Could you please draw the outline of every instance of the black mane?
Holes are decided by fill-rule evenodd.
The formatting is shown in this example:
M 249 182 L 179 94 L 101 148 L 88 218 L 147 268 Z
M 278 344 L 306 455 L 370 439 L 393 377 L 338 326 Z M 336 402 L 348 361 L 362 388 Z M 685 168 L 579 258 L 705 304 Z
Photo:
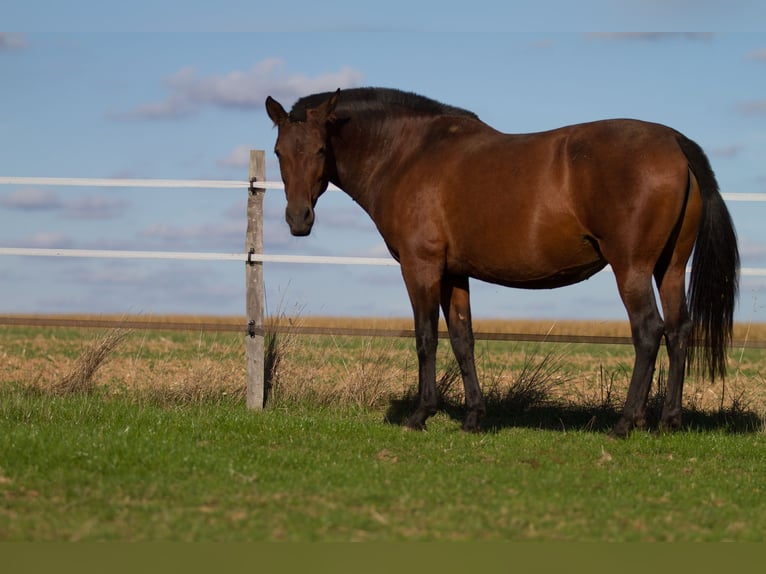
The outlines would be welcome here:
M 409 92 L 385 88 L 355 88 L 340 91 L 336 113 L 360 113 L 391 112 L 395 110 L 406 110 L 413 114 L 420 115 L 442 115 L 461 116 L 478 119 L 477 115 L 467 110 L 449 105 Z M 334 92 L 325 92 L 307 96 L 300 99 L 294 104 L 290 112 L 290 120 L 295 121 L 306 121 L 306 111 L 316 107 L 332 96 Z

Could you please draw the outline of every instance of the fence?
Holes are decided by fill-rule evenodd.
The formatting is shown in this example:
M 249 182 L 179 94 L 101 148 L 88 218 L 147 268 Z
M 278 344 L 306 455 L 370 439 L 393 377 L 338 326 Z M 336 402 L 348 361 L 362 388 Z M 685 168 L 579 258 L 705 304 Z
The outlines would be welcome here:
M 79 178 L 0 177 L 0 185 L 102 187 L 230 189 L 248 190 L 246 246 L 243 253 L 211 253 L 19 248 L 0 248 L 0 255 L 57 257 L 132 259 L 163 259 L 209 261 L 237 261 L 246 263 L 246 326 L 217 323 L 156 323 L 135 320 L 121 321 L 121 325 L 129 327 L 194 330 L 234 331 L 245 332 L 245 355 L 247 366 L 247 406 L 258 410 L 264 406 L 264 311 L 263 264 L 272 262 L 302 264 L 380 265 L 398 266 L 392 258 L 337 257 L 270 255 L 263 253 L 263 197 L 266 189 L 283 189 L 283 182 L 268 182 L 265 176 L 265 152 L 253 149 L 250 153 L 249 177 L 247 182 L 224 180 L 109 179 Z M 495 340 L 603 343 L 627 344 L 632 341 L 627 337 L 570 336 L 497 333 L 476 333 L 476 339 Z M 398 337 L 413 336 L 413 330 L 347 329 L 312 327 L 289 327 L 292 332 L 307 334 L 362 335 Z M 95 327 L 115 325 L 111 321 L 18 317 L 0 317 L 0 324 L 9 325 L 15 324 L 57 326 L 81 325 Z M 766 194 L 723 193 L 728 201 L 766 201 Z M 741 275 L 766 277 L 766 269 L 742 268 Z M 766 347 L 766 341 L 737 342 L 737 345 L 749 347 Z
M 34 257 L 54 257 L 215 261 L 237 261 L 246 263 L 246 325 L 183 323 L 160 324 L 135 320 L 119 321 L 122 326 L 143 328 L 186 329 L 245 332 L 245 351 L 247 379 L 247 406 L 256 410 L 264 406 L 264 311 L 263 262 L 274 262 L 304 264 L 384 265 L 398 265 L 393 259 L 353 257 L 316 257 L 285 255 L 268 255 L 263 253 L 263 196 L 266 190 L 283 188 L 282 182 L 267 182 L 265 175 L 265 151 L 253 150 L 250 154 L 249 178 L 247 182 L 223 180 L 110 179 L 82 178 L 0 177 L 0 185 L 45 186 L 164 188 L 235 189 L 248 191 L 245 249 L 243 253 L 206 253 L 139 251 L 20 248 L 0 248 L 0 255 Z M 0 324 L 10 325 L 14 324 L 107 326 L 114 325 L 112 321 L 90 320 L 86 321 L 61 318 L 0 317 Z

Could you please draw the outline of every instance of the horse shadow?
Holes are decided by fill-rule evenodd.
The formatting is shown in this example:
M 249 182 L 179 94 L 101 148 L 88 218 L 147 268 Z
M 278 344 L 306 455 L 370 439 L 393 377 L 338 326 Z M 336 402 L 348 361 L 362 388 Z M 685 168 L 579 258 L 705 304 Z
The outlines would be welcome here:
M 553 402 L 545 402 L 538 404 L 525 404 L 513 399 L 488 400 L 486 415 L 482 418 L 481 432 L 492 433 L 507 428 L 524 428 L 565 432 L 577 431 L 599 433 L 608 433 L 621 416 L 621 405 L 609 404 L 587 405 L 575 405 Z M 762 432 L 766 423 L 761 415 L 736 403 L 732 407 L 709 411 L 686 407 L 682 412 L 683 431 L 690 432 L 722 431 L 733 434 L 748 434 Z M 417 396 L 407 396 L 391 399 L 383 419 L 387 424 L 404 426 L 406 419 L 417 407 Z M 658 429 L 662 405 L 662 396 L 652 397 L 647 407 L 647 429 L 654 432 Z M 452 401 L 441 401 L 438 411 L 446 413 L 455 422 L 462 422 L 467 414 L 466 406 Z

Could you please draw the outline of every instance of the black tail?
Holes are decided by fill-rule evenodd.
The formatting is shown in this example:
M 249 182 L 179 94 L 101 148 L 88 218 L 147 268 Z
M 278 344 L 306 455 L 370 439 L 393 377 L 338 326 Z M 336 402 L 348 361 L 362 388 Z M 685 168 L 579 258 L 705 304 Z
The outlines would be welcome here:
M 708 159 L 698 144 L 679 134 L 678 141 L 699 184 L 702 198 L 701 219 L 693 255 L 688 297 L 692 326 L 692 344 L 688 356 L 690 365 L 695 364 L 709 374 L 710 378 L 725 377 L 727 352 L 731 342 L 734 310 L 738 292 L 738 278 L 740 262 L 736 234 L 730 215 L 720 194 L 718 184 Z M 695 350 L 695 346 L 701 348 L 701 352 Z

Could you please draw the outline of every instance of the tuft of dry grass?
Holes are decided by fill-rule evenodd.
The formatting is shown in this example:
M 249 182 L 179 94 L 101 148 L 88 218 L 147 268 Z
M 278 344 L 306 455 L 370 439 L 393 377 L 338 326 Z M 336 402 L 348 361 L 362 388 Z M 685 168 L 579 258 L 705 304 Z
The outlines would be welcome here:
M 565 347 L 558 347 L 543 353 L 537 351 L 525 353 L 523 365 L 505 395 L 505 400 L 511 402 L 521 408 L 526 409 L 532 406 L 548 403 L 551 399 L 551 393 L 556 387 L 565 383 L 572 377 L 564 371 L 564 360 L 566 353 Z
M 560 348 L 555 348 L 543 353 L 539 348 L 525 350 L 521 365 L 505 377 L 503 371 L 495 372 L 490 369 L 485 393 L 488 410 L 502 416 L 507 415 L 513 416 L 534 409 L 553 405 L 557 403 L 557 390 L 569 383 L 573 377 L 566 372 L 565 351 Z
M 301 325 L 301 318 L 300 313 L 289 316 L 281 311 L 275 315 L 271 315 L 266 318 L 264 326 L 264 379 L 266 402 L 270 399 L 283 374 L 287 358 L 294 352 L 298 344 L 297 328 Z
M 71 368 L 62 376 L 54 381 L 48 389 L 51 393 L 58 395 L 77 394 L 90 394 L 94 391 L 96 384 L 95 376 L 100 367 L 107 361 L 112 354 L 124 341 L 131 331 L 127 329 L 115 328 L 100 333 L 88 344 L 82 350 Z
M 448 363 L 441 372 L 437 378 L 436 383 L 436 391 L 438 403 L 442 408 L 449 405 L 461 405 L 464 401 L 465 394 L 462 382 L 462 376 L 460 368 L 455 358 L 451 357 Z

